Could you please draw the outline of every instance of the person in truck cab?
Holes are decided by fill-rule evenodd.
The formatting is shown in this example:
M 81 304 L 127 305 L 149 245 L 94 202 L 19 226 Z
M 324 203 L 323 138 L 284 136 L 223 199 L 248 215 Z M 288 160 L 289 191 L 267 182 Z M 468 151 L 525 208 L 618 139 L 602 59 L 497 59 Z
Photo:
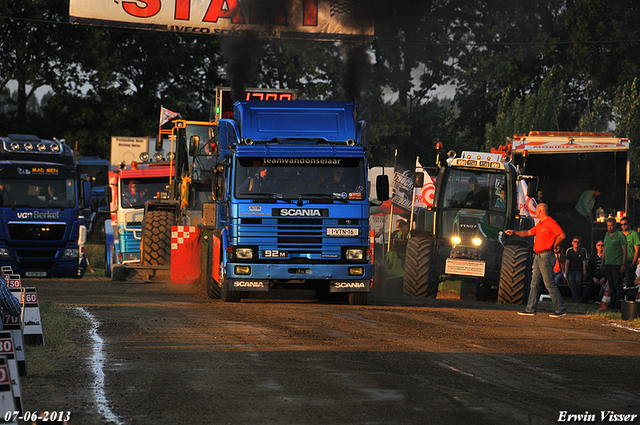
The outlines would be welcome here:
M 471 189 L 465 198 L 465 202 L 466 206 L 477 208 L 487 208 L 489 200 L 489 193 L 484 189 L 480 187 L 477 179 L 474 175 L 469 178 L 469 185 Z
M 240 185 L 238 189 L 239 193 L 261 193 L 268 192 L 268 182 L 267 177 L 269 173 L 269 168 L 263 164 L 258 167 L 258 172 L 253 175 L 249 177 Z
M 123 207 L 133 207 L 145 205 L 144 204 L 146 197 L 146 193 L 141 191 L 138 186 L 139 182 L 135 180 L 131 180 L 128 185 L 128 191 L 125 193 L 123 193 Z

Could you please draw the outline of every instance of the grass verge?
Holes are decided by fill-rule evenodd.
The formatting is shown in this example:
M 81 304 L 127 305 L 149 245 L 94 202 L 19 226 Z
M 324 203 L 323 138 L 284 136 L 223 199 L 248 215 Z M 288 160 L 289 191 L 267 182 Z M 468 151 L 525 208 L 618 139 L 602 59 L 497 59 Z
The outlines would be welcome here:
M 45 345 L 29 345 L 25 347 L 29 374 L 48 374 L 59 370 L 60 365 L 57 360 L 75 356 L 78 352 L 78 341 L 71 338 L 82 334 L 87 325 L 84 320 L 76 315 L 71 308 L 61 306 L 45 301 L 39 303 Z

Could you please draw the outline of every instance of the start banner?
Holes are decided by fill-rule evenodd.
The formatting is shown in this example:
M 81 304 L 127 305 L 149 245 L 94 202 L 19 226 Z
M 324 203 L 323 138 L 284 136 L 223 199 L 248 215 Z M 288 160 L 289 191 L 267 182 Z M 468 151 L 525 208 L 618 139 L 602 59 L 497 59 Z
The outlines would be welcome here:
M 250 31 L 267 38 L 300 38 L 318 40 L 367 40 L 374 36 L 373 20 L 362 17 L 351 0 L 268 0 L 256 1 L 220 0 L 70 0 L 69 14 L 71 23 L 146 29 L 164 31 L 222 35 L 237 35 Z

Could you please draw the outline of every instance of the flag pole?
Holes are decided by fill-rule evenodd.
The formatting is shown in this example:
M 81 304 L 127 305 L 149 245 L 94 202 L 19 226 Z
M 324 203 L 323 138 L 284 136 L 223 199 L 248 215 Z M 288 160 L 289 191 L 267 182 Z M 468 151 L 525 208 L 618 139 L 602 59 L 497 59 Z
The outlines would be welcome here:
M 389 253 L 390 249 L 392 230 L 394 205 L 392 200 L 391 199 L 390 217 L 388 233 L 387 251 L 387 255 Z M 394 169 L 393 173 L 394 181 L 394 185 L 392 185 L 392 189 L 394 187 L 395 183 L 395 177 L 397 162 L 397 149 L 395 149 L 394 158 Z M 394 190 L 392 190 L 392 195 L 394 192 Z
M 412 199 L 410 216 L 409 227 L 410 232 L 413 228 L 414 213 L 415 205 L 415 201 L 416 195 L 415 193 L 416 189 L 415 184 L 412 190 Z M 416 177 L 418 174 L 419 156 L 416 156 L 415 175 Z

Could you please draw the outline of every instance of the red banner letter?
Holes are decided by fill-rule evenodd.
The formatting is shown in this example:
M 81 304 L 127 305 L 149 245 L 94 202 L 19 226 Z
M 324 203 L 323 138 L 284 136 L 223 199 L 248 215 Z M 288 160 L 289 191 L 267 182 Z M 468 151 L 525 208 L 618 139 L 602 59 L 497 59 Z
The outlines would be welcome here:
M 157 14 L 160 10 L 161 4 L 160 0 L 141 0 L 139 1 L 146 4 L 145 8 L 138 6 L 136 2 L 128 1 L 122 1 L 123 9 L 132 16 L 144 18 L 153 16 Z
M 318 26 L 318 0 L 303 0 L 303 26 Z
M 175 19 L 180 20 L 189 20 L 190 14 L 190 0 L 176 0 L 175 17 Z
M 231 19 L 231 22 L 237 24 L 243 24 L 245 21 L 237 0 L 212 0 L 203 21 L 206 22 L 217 22 L 219 18 L 227 18 Z

